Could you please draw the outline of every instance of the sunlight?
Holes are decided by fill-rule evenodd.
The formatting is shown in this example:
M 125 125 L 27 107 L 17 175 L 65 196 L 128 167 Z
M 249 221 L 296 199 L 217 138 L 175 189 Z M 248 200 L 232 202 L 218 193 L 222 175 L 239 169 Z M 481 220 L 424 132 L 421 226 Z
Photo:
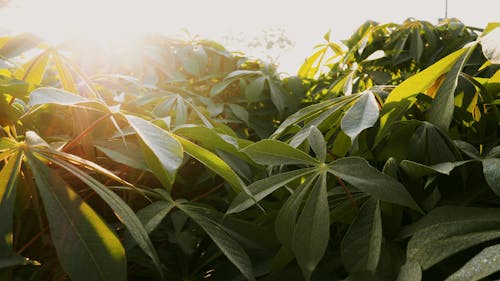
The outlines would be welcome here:
M 152 21 L 158 15 L 153 11 L 159 11 L 165 8 L 161 2 L 148 0 L 143 1 L 97 0 L 49 0 L 45 1 L 19 0 L 11 13 L 12 17 L 20 16 L 16 11 L 22 12 L 26 19 L 18 24 L 13 32 L 29 30 L 43 37 L 51 43 L 58 43 L 68 39 L 72 40 L 76 39 L 104 41 L 115 43 L 124 43 L 141 36 L 148 32 L 158 31 Z M 161 30 L 168 32 L 164 25 Z

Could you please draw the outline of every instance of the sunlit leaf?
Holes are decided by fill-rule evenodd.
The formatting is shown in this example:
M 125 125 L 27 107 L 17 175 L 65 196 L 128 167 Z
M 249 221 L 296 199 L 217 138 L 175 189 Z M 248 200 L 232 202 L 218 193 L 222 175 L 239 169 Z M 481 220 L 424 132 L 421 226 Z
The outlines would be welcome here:
M 141 146 L 145 155 L 145 158 L 148 165 L 153 172 L 165 187 L 170 188 L 174 181 L 178 169 L 182 163 L 183 155 L 183 150 L 182 146 L 170 133 L 155 125 L 141 118 L 130 115 L 126 115 L 127 120 L 133 129 L 135 130 L 141 141 Z
M 124 249 L 117 237 L 100 217 L 53 171 L 48 168 L 32 154 L 28 153 L 27 158 L 44 205 L 51 232 L 52 241 L 57 251 L 60 263 L 71 279 L 76 281 L 99 280 L 106 281 L 126 279 L 126 261 Z
M 378 104 L 374 95 L 371 91 L 366 91 L 368 92 L 363 93 L 350 109 L 347 112 L 342 119 L 341 123 L 341 127 L 345 134 L 349 136 L 352 142 L 364 129 L 372 127 L 377 121 L 379 116 L 379 111 Z

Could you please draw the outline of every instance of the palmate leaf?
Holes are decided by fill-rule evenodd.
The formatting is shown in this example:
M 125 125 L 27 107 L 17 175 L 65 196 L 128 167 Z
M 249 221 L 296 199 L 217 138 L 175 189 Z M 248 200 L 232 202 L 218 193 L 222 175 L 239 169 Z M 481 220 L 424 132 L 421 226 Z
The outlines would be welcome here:
M 341 248 L 341 255 L 343 263 L 348 272 L 352 273 L 362 271 L 375 271 L 379 262 L 382 245 L 382 223 L 380 211 L 379 201 L 372 199 L 370 199 L 364 203 L 357 217 L 349 227 L 342 241 Z
M 203 229 L 225 255 L 238 269 L 245 277 L 246 279 L 251 281 L 255 279 L 250 258 L 241 246 L 235 241 L 224 227 L 219 223 L 211 219 L 203 213 L 210 213 L 211 210 L 195 206 L 184 204 L 178 204 L 177 207 L 185 213 Z
M 328 204 L 326 177 L 326 173 L 322 173 L 313 188 L 297 221 L 292 240 L 292 249 L 306 281 L 310 280 L 312 273 L 324 255 L 329 242 L 330 216 Z
M 31 169 L 41 197 L 49 224 L 52 240 L 56 249 L 61 265 L 72 280 L 79 281 L 95 280 L 110 281 L 114 280 L 119 281 L 126 280 L 126 263 L 125 252 L 118 238 L 100 217 L 53 171 L 47 167 L 30 151 L 26 156 Z

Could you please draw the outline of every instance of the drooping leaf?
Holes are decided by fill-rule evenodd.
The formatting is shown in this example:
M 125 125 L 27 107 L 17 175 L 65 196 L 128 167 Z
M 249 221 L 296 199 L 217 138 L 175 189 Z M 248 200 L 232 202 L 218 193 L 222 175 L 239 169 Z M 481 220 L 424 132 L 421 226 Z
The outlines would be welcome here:
M 347 157 L 336 160 L 328 165 L 329 169 L 329 172 L 351 184 L 361 191 L 368 193 L 376 199 L 408 207 L 420 211 L 420 208 L 403 185 L 391 177 L 382 173 L 370 165 L 365 159 L 356 157 Z
M 231 237 L 224 227 L 215 221 L 208 218 L 204 213 L 209 211 L 202 208 L 185 204 L 181 204 L 176 206 L 190 217 L 205 231 L 224 254 L 238 269 L 248 280 L 255 280 L 251 261 L 249 257 L 242 247 Z
M 330 236 L 329 232 L 330 226 L 329 210 L 328 203 L 327 194 L 326 173 L 323 173 L 317 181 L 311 192 L 299 217 L 295 229 L 292 240 L 292 249 L 306 281 L 310 280 L 312 273 L 324 255 L 329 241 Z
M 155 125 L 141 118 L 130 115 L 126 115 L 127 120 L 139 137 L 141 141 L 141 146 L 145 155 L 146 162 L 155 175 L 161 182 L 164 187 L 169 188 L 173 184 L 177 170 L 182 163 L 183 155 L 183 150 L 182 146 L 170 133 Z
M 445 281 L 473 281 L 480 280 L 486 277 L 495 272 L 500 271 L 500 261 L 499 257 L 500 249 L 500 245 L 494 245 L 484 249 L 470 260 L 462 267 L 457 271 L 448 277 Z
M 375 271 L 379 262 L 382 245 L 382 225 L 379 202 L 379 201 L 370 199 L 364 203 L 357 217 L 349 227 L 342 241 L 341 250 L 342 261 L 348 272 L 352 273 L 366 270 L 371 271 Z
M 269 139 L 265 139 L 254 144 L 248 146 L 243 149 L 244 154 L 245 153 L 257 163 L 265 165 L 288 165 L 293 164 L 316 165 L 320 162 L 307 154 L 285 143 L 278 141 Z
M 341 123 L 341 127 L 345 134 L 349 136 L 352 142 L 363 130 L 371 127 L 375 124 L 378 119 L 379 115 L 379 111 L 378 104 L 374 95 L 371 91 L 366 91 L 368 92 L 363 93 L 359 98 L 343 117 Z
M 32 154 L 28 153 L 27 158 L 40 194 L 49 223 L 52 239 L 62 266 L 72 280 L 78 281 L 95 280 L 110 281 L 114 280 L 121 281 L 126 279 L 126 261 L 124 249 L 117 237 L 101 218 L 53 171 L 48 168 Z

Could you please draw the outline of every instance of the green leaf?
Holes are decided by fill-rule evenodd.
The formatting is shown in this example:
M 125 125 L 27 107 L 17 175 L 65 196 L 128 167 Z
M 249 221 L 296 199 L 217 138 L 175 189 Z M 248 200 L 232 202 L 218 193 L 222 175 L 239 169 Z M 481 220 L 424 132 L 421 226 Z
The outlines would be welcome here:
M 379 110 L 377 101 L 372 91 L 365 91 L 354 104 L 347 112 L 342 119 L 341 123 L 341 127 L 344 133 L 350 137 L 352 142 L 354 142 L 354 139 L 364 130 L 373 126 L 377 122 L 379 115 Z
M 481 243 L 500 237 L 500 227 L 498 227 L 500 211 L 498 208 L 479 208 L 455 206 L 437 207 L 417 222 L 403 229 L 398 238 L 401 239 L 413 235 L 408 244 L 407 259 L 418 262 L 425 270 L 444 259 L 460 251 Z
M 500 159 L 496 158 L 489 158 L 482 160 L 483 167 L 483 171 L 486 181 L 492 190 L 499 196 L 500 196 Z
M 316 158 L 321 162 L 325 162 L 327 151 L 325 140 L 322 133 L 314 126 L 311 126 L 309 130 L 309 138 L 308 136 L 309 143 L 316 155 Z
M 268 83 L 270 91 L 271 99 L 273 103 L 276 107 L 277 108 L 280 115 L 281 116 L 283 116 L 285 109 L 285 108 L 290 107 L 290 97 L 288 93 L 286 91 L 281 84 L 281 81 L 272 79 L 271 78 L 267 78 Z
M 275 229 L 276 235 L 280 242 L 284 245 L 291 248 L 291 242 L 295 229 L 298 213 L 299 215 L 299 208 L 302 206 L 303 200 L 305 196 L 309 190 L 312 184 L 317 177 L 316 175 L 311 175 L 313 176 L 309 176 L 305 182 L 297 187 L 289 198 L 285 202 L 278 213 L 275 222 Z
M 236 242 L 222 225 L 215 221 L 208 218 L 205 214 L 208 210 L 202 208 L 189 205 L 180 204 L 176 206 L 184 212 L 196 222 L 210 237 L 223 253 L 238 269 L 248 280 L 255 280 L 251 261 L 250 259 L 242 247 Z
M 296 179 L 307 176 L 307 175 L 316 171 L 316 168 L 306 168 L 283 173 L 282 173 L 269 177 L 256 181 L 247 187 L 249 194 L 245 193 L 241 193 L 236 196 L 227 210 L 227 214 L 235 213 L 240 212 L 252 206 L 257 202 L 261 200 L 281 187 Z
M 303 121 L 317 116 L 326 111 L 330 110 L 332 114 L 358 97 L 358 95 L 350 95 L 337 98 L 329 99 L 320 103 L 311 105 L 301 109 L 288 117 L 285 121 L 283 121 L 276 131 L 271 135 L 271 138 L 275 139 L 292 126 L 298 124 Z
M 163 275 L 159 258 L 145 228 L 134 212 L 119 196 L 106 186 L 73 165 L 69 163 L 50 156 L 43 153 L 43 156 L 80 179 L 84 183 L 97 193 L 100 198 L 111 208 L 118 218 L 127 228 L 134 239 L 140 247 L 153 261 L 160 274 Z
M 199 146 L 192 142 L 179 136 L 174 136 L 182 145 L 186 153 L 199 161 L 208 168 L 226 180 L 233 188 L 235 192 L 239 193 L 246 190 L 246 186 L 236 173 L 232 170 L 230 166 L 215 154 L 204 148 Z
M 381 253 L 382 239 L 382 225 L 379 201 L 371 199 L 364 203 L 358 215 L 348 229 L 341 243 L 341 255 L 343 263 L 348 272 L 353 273 L 361 271 L 375 271 L 379 262 Z
M 470 48 L 463 48 L 454 52 L 438 61 L 424 70 L 410 77 L 393 89 L 387 98 L 382 109 L 380 120 L 381 128 L 377 136 L 376 143 L 378 143 L 387 132 L 387 125 L 400 120 L 404 114 L 412 105 L 415 101 L 417 94 L 425 92 L 431 87 L 440 76 L 448 72 L 459 58 L 470 50 Z
M 391 177 L 382 173 L 370 165 L 365 159 L 357 157 L 345 157 L 337 160 L 328 165 L 329 168 L 329 172 L 351 184 L 361 191 L 369 194 L 376 199 L 408 207 L 418 211 L 422 211 L 403 185 Z
M 234 155 L 244 160 L 244 161 L 252 163 L 256 165 L 247 155 L 240 151 L 241 147 L 248 144 L 252 144 L 253 142 L 248 141 L 240 139 L 224 134 L 218 133 L 217 130 L 211 129 L 204 126 L 190 126 L 177 127 L 174 131 L 175 134 L 189 139 L 194 140 L 199 143 L 206 148 L 212 150 L 216 149 L 224 151 Z
M 500 271 L 500 261 L 499 257 L 500 249 L 500 245 L 493 245 L 495 246 L 490 246 L 484 249 L 470 260 L 462 267 L 457 271 L 448 277 L 445 281 L 473 281 L 480 280 L 486 277 L 495 272 Z
M 210 91 L 210 96 L 213 97 L 221 93 L 230 85 L 234 82 L 238 80 L 234 79 L 229 79 L 225 78 L 222 82 L 216 83 L 218 84 L 213 85 Z
M 476 45 L 473 45 L 465 49 L 468 50 L 465 52 L 456 59 L 450 71 L 446 74 L 445 79 L 435 96 L 427 115 L 429 122 L 434 124 L 441 129 L 446 132 L 452 120 L 455 105 L 454 102 L 455 97 L 454 94 L 458 84 L 458 79 L 463 68 L 466 62 L 472 53 Z
M 70 92 L 74 93 L 78 93 L 77 87 L 70 71 L 65 64 L 64 65 L 63 58 L 60 54 L 56 52 L 52 52 L 52 58 L 55 64 L 63 89 Z
M 299 265 L 306 280 L 310 280 L 312 273 L 324 255 L 327 247 L 330 236 L 329 232 L 330 226 L 328 201 L 327 194 L 326 173 L 323 173 L 317 181 L 310 194 L 298 219 L 292 241 L 292 249 Z
M 229 107 L 234 114 L 237 118 L 243 121 L 247 124 L 249 123 L 249 114 L 247 110 L 243 107 L 239 105 L 235 104 L 228 104 Z
M 54 88 L 42 87 L 43 88 L 38 88 L 32 92 L 31 92 L 30 96 L 29 105 L 30 107 L 41 104 L 49 104 L 68 105 L 72 105 L 84 103 L 93 102 L 92 100 L 79 96 L 73 93 L 58 89 Z
M 245 153 L 256 162 L 263 165 L 288 165 L 293 164 L 316 165 L 320 162 L 307 154 L 285 143 L 276 140 L 266 139 L 246 147 L 242 150 Z
M 125 144 L 121 141 L 104 141 L 100 142 L 96 142 L 94 146 L 101 151 L 108 157 L 112 160 L 118 163 L 129 166 L 133 168 L 141 170 L 148 171 L 149 169 L 145 160 L 143 156 L 140 151 L 140 148 L 136 145 L 130 142 Z
M 466 161 L 452 162 L 446 162 L 437 164 L 430 166 L 407 160 L 403 160 L 400 164 L 401 168 L 412 178 L 417 178 L 437 173 L 445 175 L 449 175 L 452 170 L 467 163 L 471 162 L 471 160 Z
M 438 207 L 434 209 L 420 220 L 408 226 L 404 227 L 398 237 L 400 239 L 409 237 L 411 236 L 420 230 L 438 224 L 453 223 L 459 225 L 463 223 L 476 222 L 487 222 L 492 225 L 497 225 L 500 221 L 500 208 L 478 208 L 458 206 L 444 206 L 442 207 Z
M 26 155 L 41 197 L 49 224 L 51 236 L 59 258 L 59 262 L 72 280 L 79 281 L 97 280 L 108 281 L 119 281 L 126 280 L 126 263 L 125 252 L 118 238 L 100 217 L 53 171 L 48 168 L 32 154 L 28 153 Z
M 145 229 L 146 229 L 147 233 L 151 233 L 161 222 L 165 217 L 175 206 L 174 202 L 166 201 L 157 201 L 148 205 L 142 209 L 138 211 L 137 216 L 143 224 Z
M 176 172 L 182 163 L 183 157 L 183 150 L 182 146 L 170 133 L 155 125 L 141 118 L 130 115 L 124 115 L 133 129 L 135 130 L 141 141 L 141 145 L 147 164 L 156 176 L 161 182 L 164 187 L 170 188 L 175 179 Z
M 408 261 L 408 262 L 401 266 L 401 268 L 396 281 L 421 281 L 422 279 L 422 271 L 420 266 L 417 262 Z
M 245 91 L 245 97 L 247 98 L 248 102 L 257 102 L 262 94 L 263 93 L 266 79 L 264 76 L 261 76 L 252 81 L 246 86 Z
M 15 202 L 17 181 L 19 177 L 23 154 L 22 150 L 19 150 L 13 154 L 0 171 L 0 221 L 2 222 L 0 225 L 0 259 L 5 259 L 13 256 L 12 249 L 12 245 L 13 235 L 12 231 L 14 215 L 14 206 Z
M 22 68 L 18 68 L 14 74 L 15 78 L 20 79 L 18 80 L 23 80 L 31 84 L 37 85 L 41 84 L 43 78 L 46 70 L 50 55 L 51 51 L 46 51 L 41 54 L 37 56 L 26 64 L 24 64 Z

